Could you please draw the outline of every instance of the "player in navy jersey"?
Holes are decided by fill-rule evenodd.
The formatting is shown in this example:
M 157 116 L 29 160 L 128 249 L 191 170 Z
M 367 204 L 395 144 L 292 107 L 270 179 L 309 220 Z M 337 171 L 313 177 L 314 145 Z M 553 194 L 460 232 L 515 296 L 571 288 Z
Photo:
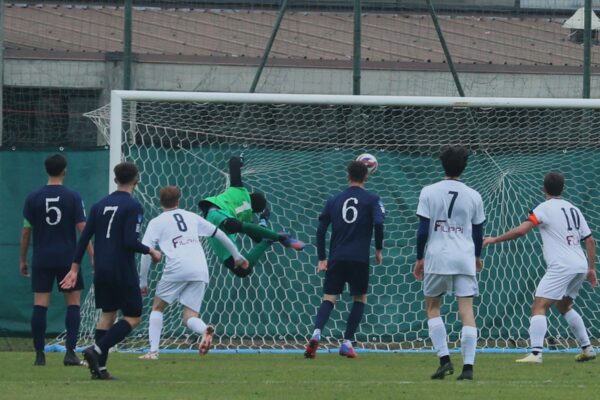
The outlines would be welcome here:
M 61 284 L 65 289 L 74 286 L 84 250 L 91 237 L 95 236 L 95 265 L 94 278 L 96 307 L 103 311 L 96 327 L 95 344 L 84 351 L 84 355 L 94 379 L 112 379 L 106 368 L 109 349 L 123 340 L 140 322 L 142 311 L 142 300 L 135 260 L 135 253 L 149 254 L 154 262 L 160 261 L 161 253 L 142 244 L 139 240 L 139 234 L 143 218 L 143 209 L 140 203 L 131 196 L 139 180 L 138 168 L 133 163 L 120 163 L 114 169 L 117 190 L 104 198 L 92 206 L 87 224 L 78 243 L 70 271 Z M 118 309 L 122 312 L 124 318 L 115 323 Z
M 354 302 L 348 318 L 344 339 L 339 351 L 340 355 L 352 358 L 356 357 L 352 344 L 352 340 L 362 318 L 367 297 L 369 274 L 369 264 L 371 241 L 374 230 L 375 234 L 375 263 L 380 264 L 382 260 L 384 209 L 379 196 L 364 189 L 368 176 L 368 169 L 362 162 L 352 161 L 347 168 L 350 187 L 328 200 L 319 218 L 319 225 L 317 230 L 318 272 L 326 271 L 323 288 L 324 294 L 322 303 L 316 316 L 314 331 L 304 353 L 306 358 L 315 358 L 322 331 L 339 296 L 343 291 L 347 282 Z M 332 227 L 329 258 L 326 257 L 326 233 L 331 223 Z
M 48 184 L 28 195 L 23 209 L 24 223 L 21 237 L 20 256 L 20 274 L 29 278 L 27 255 L 31 235 L 33 232 L 33 252 L 31 282 L 34 295 L 34 303 L 31 322 L 33 340 L 36 353 L 35 365 L 45 365 L 44 342 L 46 330 L 46 316 L 54 281 L 58 284 L 70 271 L 71 257 L 76 245 L 76 229 L 81 232 L 85 225 L 85 214 L 83 202 L 79 194 L 63 185 L 66 173 L 67 161 L 64 156 L 56 154 L 45 159 L 45 168 L 48 175 Z M 67 307 L 65 320 L 66 330 L 66 353 L 63 361 L 64 365 L 82 365 L 81 361 L 74 352 L 76 345 L 80 323 L 80 295 L 83 288 L 83 281 L 81 275 L 77 273 L 74 286 L 67 290 L 58 287 L 63 293 Z M 93 257 L 93 251 L 90 245 L 90 257 Z

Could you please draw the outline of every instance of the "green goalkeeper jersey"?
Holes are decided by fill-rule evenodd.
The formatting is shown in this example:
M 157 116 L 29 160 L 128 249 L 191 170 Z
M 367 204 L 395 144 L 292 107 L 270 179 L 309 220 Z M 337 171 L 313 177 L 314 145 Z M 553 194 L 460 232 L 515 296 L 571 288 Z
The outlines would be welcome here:
M 248 191 L 245 187 L 235 187 L 230 187 L 222 193 L 216 196 L 206 198 L 202 202 L 208 202 L 220 208 L 224 212 L 242 222 L 252 222 L 252 211 L 250 195 Z

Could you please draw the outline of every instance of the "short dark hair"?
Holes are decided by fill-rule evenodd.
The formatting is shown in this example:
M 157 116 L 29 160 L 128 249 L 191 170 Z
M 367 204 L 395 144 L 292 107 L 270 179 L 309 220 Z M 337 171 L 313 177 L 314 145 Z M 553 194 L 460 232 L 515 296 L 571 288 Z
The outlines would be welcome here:
M 257 192 L 252 192 L 254 193 L 250 193 L 251 205 L 253 213 L 258 213 L 262 212 L 266 209 L 267 205 L 267 201 L 263 193 Z
M 124 162 L 117 164 L 114 169 L 115 178 L 118 184 L 124 185 L 134 183 L 139 174 L 137 166 L 135 164 L 128 162 Z
M 565 178 L 561 173 L 557 172 L 548 172 L 544 177 L 544 188 L 547 194 L 554 196 L 560 196 L 564 189 L 564 184 Z
M 350 181 L 360 183 L 364 182 L 367 178 L 368 174 L 368 167 L 363 163 L 359 161 L 353 161 L 348 164 L 347 170 Z
M 172 208 L 176 206 L 181 196 L 181 190 L 176 186 L 166 186 L 161 189 L 159 194 L 160 200 L 160 204 L 165 208 Z
M 67 160 L 63 155 L 59 154 L 55 154 L 48 157 L 45 161 L 45 168 L 48 175 L 52 177 L 56 177 L 61 175 L 67 166 Z
M 439 157 L 445 172 L 445 175 L 449 177 L 459 177 L 463 172 L 466 167 L 468 159 L 468 152 L 466 148 L 462 146 L 456 145 L 446 146 L 442 148 Z

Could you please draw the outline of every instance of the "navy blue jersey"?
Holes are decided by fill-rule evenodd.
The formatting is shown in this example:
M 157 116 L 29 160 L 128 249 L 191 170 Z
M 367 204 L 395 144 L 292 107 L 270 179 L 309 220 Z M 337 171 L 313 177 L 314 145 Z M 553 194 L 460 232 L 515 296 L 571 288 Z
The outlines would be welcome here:
M 325 245 L 325 234 L 329 225 L 332 224 L 329 261 L 351 261 L 367 263 L 369 262 L 371 240 L 374 229 L 376 233 L 376 249 L 382 249 L 383 236 L 384 208 L 379 196 L 360 187 L 352 186 L 328 200 L 319 218 L 319 227 L 317 231 L 317 246 L 319 261 L 326 258 Z
M 140 203 L 128 193 L 123 191 L 115 191 L 92 206 L 88 220 L 77 247 L 73 261 L 80 264 L 87 245 L 92 236 L 95 236 L 94 247 L 94 264 L 95 268 L 94 277 L 95 282 L 100 282 L 121 285 L 137 285 L 139 281 L 135 260 L 135 252 L 148 254 L 150 249 L 139 241 L 139 234 L 143 218 L 143 209 Z
M 76 224 L 86 221 L 84 207 L 81 197 L 77 192 L 73 191 L 62 185 L 46 185 L 29 195 L 25 202 L 23 213 L 25 220 L 25 226 L 31 226 L 33 231 L 33 251 L 32 268 L 68 267 L 71 263 L 71 259 L 76 245 Z

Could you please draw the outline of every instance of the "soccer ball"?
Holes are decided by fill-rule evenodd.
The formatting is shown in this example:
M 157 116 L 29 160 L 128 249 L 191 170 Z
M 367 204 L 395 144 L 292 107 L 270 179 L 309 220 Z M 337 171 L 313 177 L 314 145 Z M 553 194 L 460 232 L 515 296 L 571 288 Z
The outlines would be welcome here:
M 377 170 L 378 166 L 378 162 L 376 158 L 371 154 L 367 153 L 363 153 L 357 157 L 356 161 L 359 161 L 366 165 L 368 169 L 369 174 L 372 174 Z

